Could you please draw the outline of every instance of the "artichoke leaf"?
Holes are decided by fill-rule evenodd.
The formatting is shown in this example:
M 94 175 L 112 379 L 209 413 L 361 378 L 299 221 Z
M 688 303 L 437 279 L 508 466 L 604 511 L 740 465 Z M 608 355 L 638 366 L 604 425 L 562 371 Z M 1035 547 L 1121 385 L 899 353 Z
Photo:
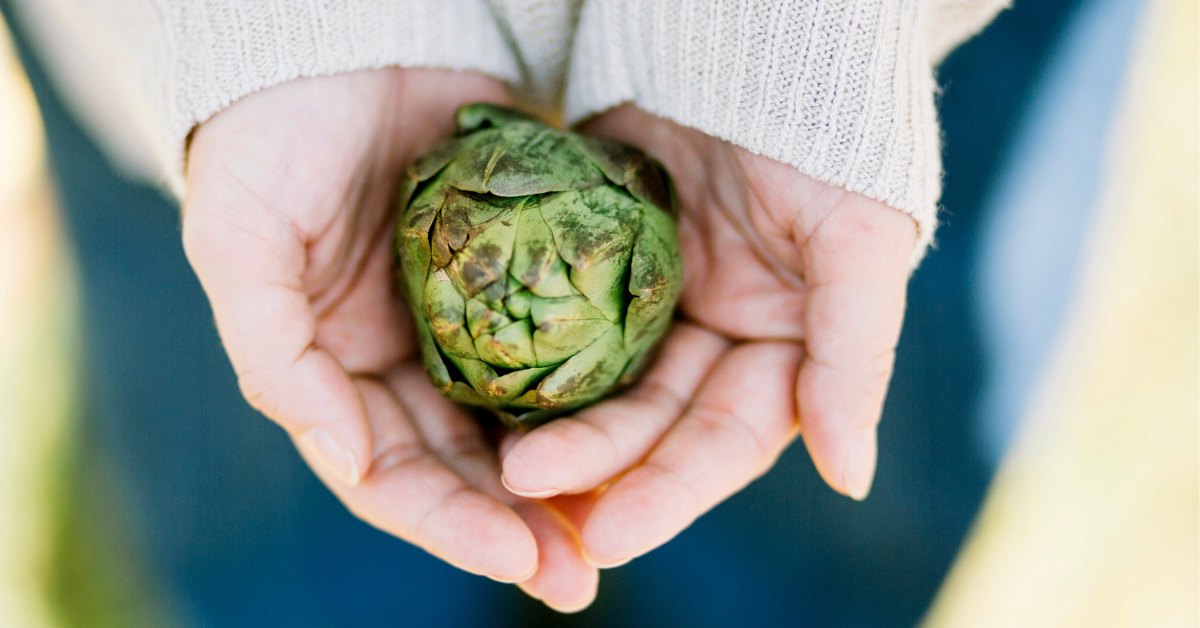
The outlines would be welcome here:
M 510 400 L 506 405 L 511 408 L 533 410 L 545 408 L 550 409 L 554 406 L 539 395 L 535 388 L 526 392 Z M 527 416 L 528 413 L 523 413 L 521 417 Z
M 562 321 L 593 319 L 607 322 L 606 316 L 585 297 L 577 295 L 565 297 L 551 298 L 532 297 L 530 311 L 534 324 L 540 327 L 555 324 Z
M 561 363 L 572 358 L 584 347 L 589 346 L 608 331 L 615 328 L 614 323 L 605 319 L 592 319 L 566 320 L 539 326 L 533 331 L 533 350 L 538 359 L 538 364 L 543 366 Z
M 397 203 L 400 208 L 404 208 L 408 207 L 412 204 L 419 182 L 418 178 L 410 171 L 400 178 L 398 185 L 397 196 Z
M 450 185 L 462 190 L 510 197 L 534 195 L 594 186 L 604 182 L 603 174 L 578 152 L 578 148 L 559 131 L 536 122 L 515 121 L 500 127 L 480 130 L 463 139 L 467 145 L 457 158 L 446 167 L 445 174 Z
M 682 286 L 682 267 L 678 257 L 671 253 L 679 247 L 673 220 L 663 212 L 652 208 L 647 208 L 643 218 L 643 227 L 634 246 L 630 268 L 629 289 L 634 298 L 630 303 L 625 316 L 625 329 L 626 349 L 632 354 L 645 350 L 660 338 L 671 321 L 676 299 Z
M 444 188 L 442 201 L 433 229 L 431 241 L 435 254 L 434 260 L 438 268 L 445 267 L 454 253 L 463 248 L 476 230 L 472 224 L 471 215 L 480 203 L 472 197 L 467 196 L 452 188 Z
M 496 222 L 504 220 L 511 213 L 510 209 L 502 205 L 493 204 L 484 199 L 468 195 L 452 188 L 447 188 L 444 192 L 433 234 L 435 248 L 439 253 L 435 260 L 438 268 L 444 267 L 454 253 L 464 248 L 474 239 Z
M 439 270 L 429 275 L 424 292 L 424 315 L 429 324 L 430 331 L 440 347 L 452 356 L 474 357 L 474 344 L 465 326 L 465 301 L 444 270 Z
M 519 212 L 517 233 L 513 249 L 513 256 L 508 271 L 511 276 L 530 289 L 533 294 L 544 297 L 559 297 L 572 295 L 577 292 L 570 282 L 568 269 L 559 255 L 552 231 L 542 217 L 539 207 L 525 207 Z
M 504 307 L 509 316 L 514 319 L 528 318 L 531 314 L 531 308 L 533 296 L 530 290 L 526 288 L 518 282 L 512 280 L 517 287 L 509 286 L 509 293 L 504 300 Z
M 571 284 L 583 294 L 612 321 L 619 321 L 624 314 L 628 298 L 627 285 L 633 246 L 642 213 L 642 205 L 622 193 L 607 187 L 581 191 L 581 198 L 596 216 L 610 215 L 614 218 L 617 226 L 616 230 L 608 233 L 608 244 L 597 246 L 576 235 L 573 239 L 574 251 L 578 262 L 586 257 L 587 263 L 573 264 L 570 274 Z
M 448 266 L 449 273 L 456 283 L 462 287 L 468 296 L 474 296 L 496 281 L 505 277 L 513 252 L 513 245 L 517 230 L 514 222 L 510 220 L 498 220 L 491 223 L 489 227 L 478 233 L 466 246 L 456 253 Z
M 631 215 L 620 193 L 606 188 L 590 192 L 586 201 L 582 191 L 564 192 L 540 204 L 537 209 L 550 231 L 560 257 L 573 268 L 580 269 L 586 268 L 598 260 L 630 247 L 635 234 L 636 214 Z
M 638 353 L 633 353 L 629 362 L 618 379 L 617 386 L 622 387 L 632 384 L 645 370 L 653 360 L 655 356 L 655 351 L 649 350 L 645 350 Z
M 439 212 L 443 196 L 439 191 L 425 190 L 414 200 L 397 222 L 396 244 L 404 286 L 404 298 L 411 303 L 420 303 L 419 293 L 432 262 L 429 233 Z
M 503 313 L 505 309 L 505 300 L 509 291 L 507 281 L 502 281 L 498 280 L 490 284 L 473 297 L 491 309 Z
M 554 370 L 541 381 L 537 388 L 538 397 L 545 404 L 551 404 L 555 407 L 575 407 L 594 401 L 610 391 L 624 370 L 627 361 L 620 326 L 610 326 L 609 330 Z
M 532 327 L 529 320 L 525 319 L 512 322 L 498 329 L 494 333 L 477 336 L 475 342 L 478 355 L 484 361 L 511 369 L 518 369 L 533 366 L 537 363 L 535 356 Z
M 408 177 L 418 182 L 425 182 L 437 174 L 451 162 L 461 149 L 461 140 L 453 139 L 440 144 L 418 158 L 409 169 Z
M 489 384 L 489 390 L 491 394 L 499 398 L 502 403 L 508 403 L 535 386 L 548 373 L 553 371 L 554 367 L 535 367 L 510 372 L 495 378 Z
M 483 129 L 505 126 L 514 123 L 535 121 L 533 118 L 513 109 L 488 103 L 474 103 L 460 107 L 455 114 L 456 132 L 459 136 Z
M 398 238 L 397 247 L 399 251 L 400 265 L 398 272 L 401 280 L 403 296 L 406 301 L 411 304 L 421 304 L 421 293 L 424 283 L 423 278 L 427 276 L 431 264 L 428 240 L 410 233 L 403 233 Z
M 464 382 L 456 381 L 446 387 L 441 389 L 442 394 L 454 401 L 473 406 L 496 409 L 502 404 L 497 400 L 481 393 Z
M 627 294 L 625 281 L 627 277 L 630 258 L 629 252 L 625 250 L 622 254 L 608 257 L 584 269 L 571 269 L 570 280 L 573 286 L 589 299 L 592 305 L 607 319 L 614 322 L 619 322 L 626 308 Z
M 458 369 L 471 387 L 482 394 L 491 396 L 490 384 L 498 375 L 493 367 L 479 359 L 472 357 L 463 357 L 448 355 L 449 359 Z
M 581 349 L 590 345 L 614 324 L 582 295 L 551 299 L 533 297 L 530 310 L 533 323 L 536 327 L 533 334 L 533 349 L 540 365 L 548 365 L 565 361 Z
M 512 322 L 510 318 L 490 307 L 479 296 L 467 300 L 465 306 L 465 312 L 468 331 L 472 337 L 477 338 L 492 333 L 497 329 Z
M 623 188 L 639 201 L 658 207 L 674 216 L 677 215 L 677 203 L 669 177 L 660 163 L 628 145 L 607 139 L 579 136 L 578 140 L 582 149 L 610 182 Z
M 415 326 L 418 336 L 424 366 L 435 387 L 443 389 L 451 385 L 453 381 L 445 364 L 443 357 L 429 328 L 423 317 L 419 316 L 413 316 L 416 320 Z

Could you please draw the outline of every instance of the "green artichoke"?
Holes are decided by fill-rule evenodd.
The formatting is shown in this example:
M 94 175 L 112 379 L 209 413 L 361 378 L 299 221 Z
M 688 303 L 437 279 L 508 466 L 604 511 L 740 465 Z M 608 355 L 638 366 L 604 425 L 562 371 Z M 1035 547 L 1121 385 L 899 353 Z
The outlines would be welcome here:
M 681 264 L 670 180 L 659 164 L 630 146 L 555 129 L 514 111 L 483 103 L 461 107 L 456 115 L 457 135 L 422 157 L 410 168 L 401 188 L 396 245 L 401 290 L 413 312 L 426 368 L 436 388 L 452 400 L 490 410 L 511 427 L 530 427 L 596 401 L 635 378 L 670 325 L 681 287 Z

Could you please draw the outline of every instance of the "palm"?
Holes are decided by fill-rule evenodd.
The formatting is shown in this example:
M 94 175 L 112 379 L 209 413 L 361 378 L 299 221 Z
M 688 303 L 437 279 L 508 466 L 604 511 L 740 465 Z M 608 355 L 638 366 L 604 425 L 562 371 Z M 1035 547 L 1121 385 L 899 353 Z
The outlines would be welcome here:
M 391 249 L 396 181 L 409 162 L 449 134 L 453 109 L 466 102 L 505 99 L 504 89 L 488 78 L 437 71 L 387 70 L 292 82 L 235 104 L 199 129 L 191 147 L 184 225 L 186 251 L 211 300 L 220 332 L 248 401 L 287 429 L 312 467 L 353 512 L 370 523 L 414 543 L 460 567 L 504 581 L 518 581 L 551 604 L 568 609 L 586 604 L 594 594 L 596 569 L 583 563 L 568 526 L 542 504 L 514 497 L 500 486 L 497 459 L 473 421 L 431 388 L 416 358 L 407 311 L 394 293 Z
M 667 341 L 657 365 L 637 387 L 623 396 L 548 425 L 508 445 L 503 467 L 507 485 L 524 495 L 581 494 L 557 500 L 581 529 L 585 553 L 599 567 L 619 564 L 668 540 L 698 516 L 767 470 L 798 432 L 803 434 L 820 473 L 836 489 L 861 498 L 869 487 L 875 453 L 874 431 L 888 380 L 902 312 L 909 259 L 916 235 L 912 220 L 898 211 L 799 174 L 795 169 L 626 106 L 589 123 L 585 131 L 635 143 L 664 162 L 674 176 L 681 204 L 680 231 L 685 267 L 685 285 L 681 303 L 683 318 Z

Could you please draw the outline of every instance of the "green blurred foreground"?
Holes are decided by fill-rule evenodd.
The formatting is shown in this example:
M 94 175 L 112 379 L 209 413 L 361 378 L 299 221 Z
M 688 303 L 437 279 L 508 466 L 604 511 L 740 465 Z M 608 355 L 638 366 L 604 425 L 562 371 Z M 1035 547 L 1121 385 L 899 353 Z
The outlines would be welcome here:
M 72 488 L 83 482 L 112 482 L 102 465 L 76 455 L 74 419 L 79 400 L 76 293 L 71 268 L 60 238 L 51 190 L 44 171 L 43 138 L 33 96 L 14 57 L 4 24 L 0 22 L 0 169 L 0 419 L 5 431 L 0 440 L 0 626 L 31 628 L 68 625 L 105 626 L 161 625 L 153 595 L 136 581 L 137 571 L 122 541 L 119 502 L 85 503 Z

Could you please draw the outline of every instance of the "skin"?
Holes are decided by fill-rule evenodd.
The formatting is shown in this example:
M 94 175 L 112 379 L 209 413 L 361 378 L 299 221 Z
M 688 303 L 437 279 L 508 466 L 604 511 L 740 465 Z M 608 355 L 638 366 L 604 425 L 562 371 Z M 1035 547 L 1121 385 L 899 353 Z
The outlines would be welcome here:
M 510 435 L 498 453 L 470 417 L 435 392 L 423 372 L 407 312 L 394 290 L 391 249 L 396 180 L 410 161 L 451 133 L 452 113 L 463 102 L 507 102 L 503 85 L 482 76 L 444 71 L 388 69 L 293 81 L 241 99 L 197 128 L 190 146 L 183 223 L 184 248 L 211 302 L 219 331 L 248 402 L 286 430 L 309 465 L 356 516 L 469 572 L 512 583 L 561 612 L 583 609 L 595 598 L 599 568 L 619 564 L 665 543 L 695 518 L 767 470 L 794 436 L 802 433 L 819 471 L 836 490 L 865 497 L 874 468 L 875 432 L 901 322 L 909 258 L 916 234 L 911 218 L 876 202 L 817 182 L 785 166 L 631 108 L 618 109 L 591 122 L 586 131 L 630 141 L 658 158 L 674 173 L 684 209 L 680 224 L 685 270 L 682 315 L 653 370 L 630 392 L 520 437 Z
M 628 393 L 504 443 L 504 484 L 517 494 L 546 498 L 561 494 L 559 505 L 579 527 L 586 560 L 600 567 L 618 566 L 667 542 L 705 512 L 766 472 L 797 435 L 802 435 L 818 471 L 832 488 L 856 499 L 866 498 L 874 474 L 877 426 L 891 373 L 903 315 L 909 262 L 917 236 L 915 221 L 901 212 L 860 195 L 815 181 L 788 166 L 626 105 L 589 122 L 582 131 L 632 143 L 662 161 L 674 177 L 681 204 L 680 233 L 685 279 L 678 321 L 652 370 Z

